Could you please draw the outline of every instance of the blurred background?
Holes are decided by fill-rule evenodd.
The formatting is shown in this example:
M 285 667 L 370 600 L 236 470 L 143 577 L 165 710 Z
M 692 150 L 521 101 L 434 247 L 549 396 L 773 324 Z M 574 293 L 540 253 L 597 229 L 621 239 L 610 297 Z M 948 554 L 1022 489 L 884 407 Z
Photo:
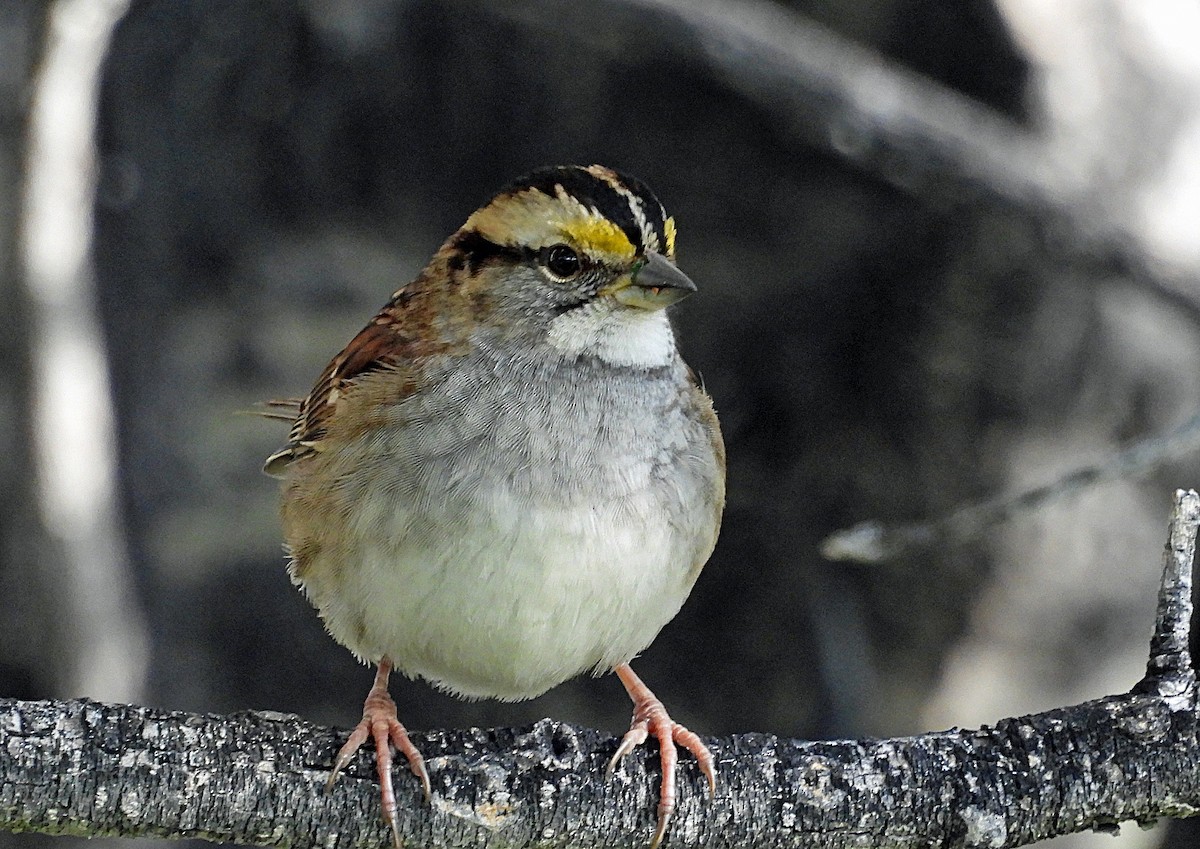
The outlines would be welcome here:
M 716 400 L 729 452 L 729 501 L 721 540 L 689 603 L 634 666 L 680 721 L 709 736 L 755 730 L 802 738 L 889 736 L 992 722 L 1129 689 L 1143 674 L 1172 489 L 1200 485 L 1200 457 L 1184 451 L 1135 479 L 1103 483 L 985 529 L 871 565 L 826 561 L 819 552 L 826 535 L 860 521 L 925 522 L 982 500 L 1038 486 L 1181 426 L 1200 404 L 1200 8 L 1187 0 L 962 0 L 492 1 L 414 0 L 7 0 L 0 10 L 0 394 L 0 695 L 24 698 L 89 696 L 190 711 L 278 710 L 345 727 L 357 721 L 372 674 L 330 639 L 284 572 L 274 482 L 259 471 L 287 427 L 243 413 L 264 399 L 303 396 L 328 360 L 494 189 L 539 164 L 600 162 L 642 177 L 678 219 L 680 263 L 701 289 L 675 312 L 682 348 Z M 524 724 L 546 715 L 619 733 L 629 723 L 629 702 L 614 677 L 573 681 L 528 704 L 462 703 L 414 681 L 391 687 L 408 728 Z M 1178 823 L 1121 832 L 1121 847 L 1194 844 L 1196 831 Z M 2 846 L 52 840 L 0 834 Z M 1076 845 L 1112 837 L 1088 835 L 1056 841 Z

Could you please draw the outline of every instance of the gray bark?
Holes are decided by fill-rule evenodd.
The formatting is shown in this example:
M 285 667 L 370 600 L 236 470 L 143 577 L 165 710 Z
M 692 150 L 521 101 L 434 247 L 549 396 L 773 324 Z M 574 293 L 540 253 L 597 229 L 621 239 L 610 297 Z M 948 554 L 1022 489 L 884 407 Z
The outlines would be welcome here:
M 693 764 L 684 765 L 681 805 L 668 837 L 674 846 L 1011 847 L 1086 829 L 1112 830 L 1119 822 L 1190 816 L 1200 810 L 1200 757 L 1196 678 L 1187 644 L 1192 613 L 1191 570 L 1200 516 L 1200 495 L 1180 491 L 1176 497 L 1147 675 L 1131 692 L 983 727 L 886 740 L 801 742 L 755 733 L 708 741 L 718 764 L 719 790 L 708 800 Z M 343 733 L 272 712 L 200 715 L 78 700 L 65 702 L 0 700 L 0 828 L 56 834 L 191 837 L 267 846 L 357 847 L 386 845 L 370 755 L 363 753 L 328 795 L 320 791 Z M 403 770 L 398 775 L 401 831 L 410 846 L 636 845 L 650 835 L 657 784 L 653 753 L 642 751 L 605 783 L 604 766 L 617 741 L 599 732 L 546 720 L 527 728 L 428 732 L 413 738 L 427 758 L 434 784 L 432 806 L 424 805 L 416 782 Z

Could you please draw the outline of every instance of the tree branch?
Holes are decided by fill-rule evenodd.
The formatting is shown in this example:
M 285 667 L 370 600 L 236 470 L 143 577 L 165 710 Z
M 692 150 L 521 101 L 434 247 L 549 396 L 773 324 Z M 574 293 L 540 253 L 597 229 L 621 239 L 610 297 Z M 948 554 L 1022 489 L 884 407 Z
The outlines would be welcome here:
M 1200 496 L 1177 492 L 1147 676 L 1132 692 L 983 727 L 886 740 L 801 742 L 752 733 L 710 741 L 721 778 L 717 795 L 708 800 L 694 765 L 684 765 L 679 812 L 668 838 L 675 846 L 790 845 L 841 847 L 1016 847 L 1063 833 L 1200 813 L 1200 759 L 1196 678 L 1186 644 L 1192 614 L 1191 571 L 1200 516 Z M 343 734 L 287 715 L 259 712 L 214 717 L 87 701 L 37 702 L 0 701 L 0 828 L 56 834 L 191 837 L 258 845 L 342 849 L 386 844 L 370 756 L 359 757 L 329 795 L 320 790 Z M 411 846 L 637 845 L 650 836 L 658 783 L 653 751 L 631 758 L 608 784 L 602 774 L 617 740 L 606 734 L 545 719 L 523 729 L 439 731 L 413 736 L 427 758 L 435 788 L 431 808 L 403 768 L 397 774 L 401 828 Z

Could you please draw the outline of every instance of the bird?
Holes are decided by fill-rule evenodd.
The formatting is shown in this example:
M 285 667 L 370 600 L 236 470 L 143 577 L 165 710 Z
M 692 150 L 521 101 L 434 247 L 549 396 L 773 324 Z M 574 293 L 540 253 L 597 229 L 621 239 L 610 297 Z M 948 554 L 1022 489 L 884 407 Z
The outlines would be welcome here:
M 273 402 L 293 424 L 286 444 L 267 459 L 263 470 L 281 479 L 281 515 L 290 579 L 302 589 L 334 639 L 376 670 L 361 720 L 336 756 L 329 785 L 369 739 L 375 747 L 383 813 L 397 847 L 401 844 L 391 772 L 393 747 L 404 756 L 429 800 L 432 788 L 424 760 L 401 721 L 387 685 L 393 670 L 465 699 L 528 700 L 580 674 L 615 672 L 634 704 L 631 723 L 608 764 L 608 776 L 630 752 L 653 736 L 659 744 L 662 771 L 653 848 L 664 839 L 675 805 L 678 746 L 694 754 L 712 795 L 717 785 L 713 756 L 697 735 L 674 720 L 629 664 L 679 611 L 716 544 L 725 500 L 725 448 L 712 400 L 680 354 L 668 308 L 697 289 L 676 264 L 676 224 L 643 181 L 607 167 L 570 165 L 538 168 L 499 190 L 445 241 L 413 281 L 403 286 L 329 364 L 305 399 Z

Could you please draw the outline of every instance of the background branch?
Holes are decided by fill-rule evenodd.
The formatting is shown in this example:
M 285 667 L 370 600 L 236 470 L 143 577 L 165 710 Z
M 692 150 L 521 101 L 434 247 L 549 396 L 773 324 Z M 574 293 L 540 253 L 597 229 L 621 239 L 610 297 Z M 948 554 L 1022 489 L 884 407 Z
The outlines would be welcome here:
M 605 0 L 600 5 L 612 14 L 609 36 L 652 52 L 668 44 L 671 51 L 699 64 L 749 102 L 762 106 L 782 132 L 853 164 L 896 187 L 951 206 L 982 199 L 1019 213 L 1042 232 L 1044 244 L 1066 264 L 1104 276 L 1127 275 L 1199 323 L 1200 310 L 1191 285 L 1194 274 L 1153 255 L 1109 210 L 1081 198 L 1089 186 L 1072 184 L 1068 163 L 1057 161 L 1049 145 L 1032 129 L 849 40 L 811 20 L 769 0 L 736 0 L 696 3 L 689 0 Z M 566 33 L 584 41 L 594 39 L 594 7 L 562 16 L 553 0 L 536 0 L 500 12 L 559 37 Z
M 811 846 L 1019 846 L 1056 835 L 1167 816 L 1189 816 L 1200 808 L 1200 756 L 1195 679 L 1184 634 L 1192 612 L 1190 591 L 1200 499 L 1193 491 L 1176 493 L 1149 674 L 1133 692 L 982 727 L 877 741 L 797 742 L 757 733 L 710 741 L 720 773 L 719 792 L 710 801 L 687 766 L 678 817 L 669 836 L 675 846 L 782 844 L 800 838 Z M 85 701 L 33 702 L 0 701 L 0 826 L 56 834 L 192 837 L 268 846 L 359 847 L 385 844 L 369 756 L 361 756 L 328 796 L 319 791 L 342 733 L 279 714 L 199 715 Z M 610 784 L 600 780 L 616 740 L 605 734 L 545 719 L 529 728 L 430 732 L 416 737 L 435 781 L 432 810 L 421 803 L 417 786 L 400 775 L 401 827 L 412 846 L 634 845 L 649 834 L 656 779 L 653 753 L 632 759 Z
M 949 515 L 924 522 L 885 524 L 871 519 L 830 534 L 821 544 L 821 555 L 831 560 L 877 564 L 916 554 L 935 545 L 962 545 L 981 536 L 988 529 L 1017 515 L 1033 512 L 1056 500 L 1074 495 L 1088 488 L 1116 480 L 1143 477 L 1171 462 L 1175 462 L 1200 450 L 1200 414 L 1196 414 L 1170 433 L 1139 441 L 1099 463 L 1078 468 L 1049 483 L 1012 495 L 1001 495 L 959 508 Z

